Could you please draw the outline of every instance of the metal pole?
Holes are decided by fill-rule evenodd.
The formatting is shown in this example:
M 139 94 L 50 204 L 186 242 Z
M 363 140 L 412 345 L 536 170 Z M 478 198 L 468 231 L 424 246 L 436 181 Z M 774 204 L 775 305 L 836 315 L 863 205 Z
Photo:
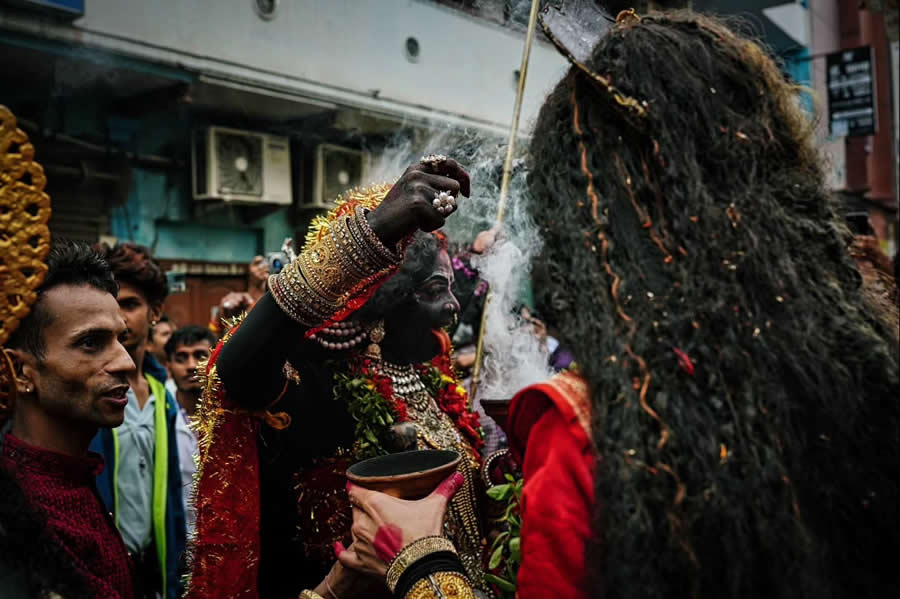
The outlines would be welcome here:
M 508 143 L 503 169 L 497 213 L 493 229 L 498 232 L 502 224 L 507 198 L 512 165 L 524 91 L 526 80 L 531 48 L 536 28 L 540 0 L 532 0 L 527 31 L 522 55 L 518 85 Z M 484 348 L 484 339 L 488 309 L 492 293 L 488 291 L 483 309 L 476 348 L 476 354 L 470 390 L 470 398 L 474 403 L 480 379 Z

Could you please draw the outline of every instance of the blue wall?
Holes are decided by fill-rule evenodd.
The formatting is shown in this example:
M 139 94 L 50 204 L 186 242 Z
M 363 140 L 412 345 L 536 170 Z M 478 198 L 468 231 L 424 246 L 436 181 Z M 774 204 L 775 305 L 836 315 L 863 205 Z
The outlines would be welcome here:
M 187 106 L 163 109 L 131 118 L 119 117 L 107 108 L 113 99 L 109 91 L 74 92 L 56 87 L 49 97 L 45 90 L 24 85 L 16 89 L 2 90 L 0 101 L 14 108 L 18 104 L 42 106 L 41 125 L 55 132 L 92 140 L 107 139 L 118 149 L 141 154 L 153 154 L 177 159 L 185 164 L 185 168 L 151 169 L 131 166 L 131 186 L 125 203 L 109 208 L 111 233 L 120 240 L 131 241 L 150 247 L 159 258 L 197 260 L 213 262 L 248 262 L 257 254 L 280 249 L 284 238 L 294 234 L 288 219 L 288 207 L 281 208 L 248 224 L 242 221 L 237 209 L 221 206 L 196 210 L 191 192 L 190 151 L 190 134 L 192 130 L 212 123 L 191 114 Z M 34 54 L 36 58 L 51 62 L 61 57 L 106 69 L 123 69 L 139 76 L 153 77 L 158 82 L 189 82 L 195 77 L 192 73 L 79 46 L 0 31 L 0 42 Z M 115 89 L 111 91 L 127 95 L 127 90 Z

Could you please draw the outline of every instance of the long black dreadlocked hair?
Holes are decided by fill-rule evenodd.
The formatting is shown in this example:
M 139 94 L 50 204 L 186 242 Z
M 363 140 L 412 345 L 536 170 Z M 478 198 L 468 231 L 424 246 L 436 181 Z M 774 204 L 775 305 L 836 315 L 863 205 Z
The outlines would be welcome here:
M 898 477 L 900 470 L 900 410 L 898 406 L 898 348 L 891 330 L 860 292 L 860 276 L 846 251 L 851 238 L 826 190 L 808 119 L 799 107 L 798 92 L 761 48 L 711 18 L 681 12 L 658 14 L 616 27 L 599 42 L 585 66 L 646 107 L 645 116 L 624 109 L 596 79 L 573 67 L 549 96 L 540 113 L 531 144 L 530 187 L 546 244 L 536 267 L 546 284 L 537 289 L 540 310 L 550 313 L 572 346 L 591 389 L 597 450 L 595 538 L 587 550 L 592 596 L 633 598 L 710 597 L 877 597 L 897 583 L 899 569 L 889 563 L 900 544 Z

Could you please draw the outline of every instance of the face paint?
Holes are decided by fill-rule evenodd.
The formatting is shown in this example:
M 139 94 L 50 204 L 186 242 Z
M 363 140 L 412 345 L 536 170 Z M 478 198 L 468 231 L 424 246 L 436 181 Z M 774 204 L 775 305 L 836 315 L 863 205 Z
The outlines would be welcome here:
M 432 274 L 417 288 L 414 294 L 415 304 L 411 317 L 417 320 L 424 329 L 428 330 L 438 329 L 451 324 L 460 310 L 459 303 L 451 291 L 454 275 L 449 256 L 445 251 L 441 251 L 437 257 Z

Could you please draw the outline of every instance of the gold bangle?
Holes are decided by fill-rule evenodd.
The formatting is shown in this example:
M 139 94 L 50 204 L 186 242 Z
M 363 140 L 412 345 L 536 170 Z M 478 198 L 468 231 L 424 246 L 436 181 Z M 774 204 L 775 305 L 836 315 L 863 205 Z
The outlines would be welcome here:
M 389 274 L 402 260 L 402 253 L 389 251 L 369 228 L 363 209 L 359 208 L 351 214 L 334 220 L 329 228 L 329 232 L 314 242 L 283 270 L 269 278 L 269 289 L 276 302 L 286 314 L 296 321 L 308 327 L 320 325 L 342 310 L 349 301 L 369 287 Z
M 402 259 L 400 252 L 391 250 L 384 245 L 371 228 L 366 217 L 367 210 L 357 204 L 354 211 L 353 216 L 350 220 L 362 236 L 363 240 L 362 246 L 367 249 L 374 252 L 378 258 L 388 264 L 399 263 Z
M 393 592 L 401 576 L 411 565 L 429 554 L 448 551 L 457 554 L 456 548 L 449 539 L 439 536 L 428 536 L 413 542 L 405 547 L 393 558 L 388 567 L 386 577 L 388 587 Z
M 302 590 L 298 598 L 299 599 L 325 599 L 320 595 L 312 590 Z
M 470 581 L 464 576 L 457 572 L 436 572 L 418 581 L 406 595 L 404 599 L 475 599 Z

